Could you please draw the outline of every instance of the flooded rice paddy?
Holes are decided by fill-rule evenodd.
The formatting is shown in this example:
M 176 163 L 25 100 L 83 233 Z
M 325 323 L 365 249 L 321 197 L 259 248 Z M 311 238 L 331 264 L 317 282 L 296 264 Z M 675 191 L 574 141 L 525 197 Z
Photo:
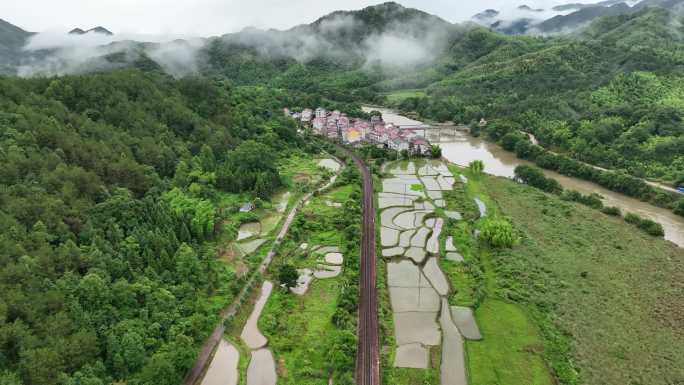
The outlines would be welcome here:
M 421 161 L 420 163 L 410 162 L 396 163 L 385 168 L 391 175 L 382 181 L 383 191 L 379 194 L 382 254 L 387 260 L 387 282 L 394 323 L 394 337 L 397 344 L 393 363 L 394 367 L 426 369 L 429 365 L 430 347 L 442 346 L 441 385 L 465 385 L 466 374 L 462 335 L 454 322 L 447 300 L 451 290 L 449 281 L 439 266 L 440 249 L 445 221 L 448 217 L 461 219 L 460 213 L 452 212 L 449 217 L 437 215 L 436 208 L 445 206 L 442 192 L 451 190 L 457 181 L 445 164 L 439 161 Z M 447 243 L 449 253 L 457 253 L 452 237 Z M 463 326 L 472 327 L 465 332 L 473 335 L 472 325 L 464 321 Z

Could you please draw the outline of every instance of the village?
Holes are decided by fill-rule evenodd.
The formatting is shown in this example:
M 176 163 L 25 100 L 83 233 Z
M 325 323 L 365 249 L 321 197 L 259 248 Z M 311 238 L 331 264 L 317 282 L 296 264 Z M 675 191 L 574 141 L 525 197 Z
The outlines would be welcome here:
M 320 107 L 315 110 L 305 109 L 300 112 L 294 112 L 286 108 L 284 110 L 285 115 L 301 122 L 302 126 L 312 129 L 315 134 L 335 140 L 339 140 L 346 144 L 357 146 L 365 144 L 373 144 L 400 152 L 405 151 L 411 155 L 423 156 L 431 154 L 431 145 L 425 135 L 425 127 L 409 126 L 400 126 L 384 122 L 381 115 L 373 115 L 370 120 L 351 118 L 337 110 L 330 111 Z

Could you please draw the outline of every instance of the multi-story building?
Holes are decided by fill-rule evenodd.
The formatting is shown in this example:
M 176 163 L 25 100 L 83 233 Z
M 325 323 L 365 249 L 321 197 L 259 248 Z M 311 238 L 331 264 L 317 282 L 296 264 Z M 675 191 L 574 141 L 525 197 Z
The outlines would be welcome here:
M 350 126 L 350 122 L 348 117 L 343 115 L 337 120 L 338 129 L 342 132 L 346 131 Z
M 339 134 L 336 120 L 330 119 L 328 119 L 326 126 L 326 134 L 328 138 L 338 138 Z
M 315 117 L 313 121 L 313 127 L 315 132 L 320 135 L 323 134 L 324 130 L 327 126 L 327 119 L 324 117 Z
M 310 109 L 306 109 L 302 111 L 301 117 L 301 121 L 304 123 L 308 123 L 312 121 L 313 115 L 313 111 Z
M 410 146 L 408 141 L 401 137 L 396 137 L 388 142 L 387 144 L 390 149 L 397 151 L 409 150 Z
M 410 150 L 413 154 L 422 155 L 429 155 L 431 152 L 431 146 L 425 138 L 420 137 L 416 137 L 409 142 Z
M 360 142 L 361 142 L 362 138 L 363 138 L 360 131 L 356 128 L 352 127 L 345 131 L 344 138 L 343 140 L 347 143 L 352 144 L 356 144 Z

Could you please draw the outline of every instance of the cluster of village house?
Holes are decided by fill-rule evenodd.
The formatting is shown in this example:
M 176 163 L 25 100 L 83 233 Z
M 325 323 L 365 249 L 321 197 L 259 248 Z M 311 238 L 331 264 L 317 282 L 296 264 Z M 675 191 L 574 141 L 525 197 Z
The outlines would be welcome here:
M 351 119 L 345 114 L 338 111 L 328 111 L 322 108 L 317 108 L 316 110 L 306 109 L 300 112 L 293 112 L 288 109 L 284 109 L 285 115 L 299 121 L 306 127 L 311 127 L 316 134 L 333 139 L 339 139 L 348 144 L 357 145 L 369 143 L 379 145 L 397 151 L 405 150 L 414 155 L 429 155 L 432 147 L 425 137 L 425 129 L 418 127 L 403 127 L 384 122 L 381 116 L 372 116 L 370 121 L 362 119 Z

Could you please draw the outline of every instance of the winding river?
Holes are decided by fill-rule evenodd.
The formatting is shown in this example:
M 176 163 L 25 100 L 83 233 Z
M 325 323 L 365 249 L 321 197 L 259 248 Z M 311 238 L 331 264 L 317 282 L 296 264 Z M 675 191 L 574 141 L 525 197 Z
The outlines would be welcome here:
M 451 162 L 459 165 L 466 166 L 473 160 L 482 160 L 485 164 L 485 172 L 493 175 L 511 178 L 514 176 L 514 170 L 518 165 L 531 163 L 517 158 L 513 153 L 504 150 L 497 145 L 479 138 L 472 137 L 469 133 L 457 130 L 453 127 L 444 126 L 428 130 L 427 135 L 429 140 L 434 143 L 439 143 L 443 151 L 443 156 Z M 624 212 L 631 212 L 653 220 L 661 224 L 666 232 L 664 238 L 684 248 L 684 218 L 680 217 L 669 211 L 606 189 L 594 183 L 562 175 L 548 170 L 543 170 L 546 175 L 555 179 L 565 188 L 575 190 L 585 194 L 597 193 L 602 196 L 605 205 L 618 207 Z M 423 123 L 400 115 L 389 109 L 373 107 L 364 107 L 364 111 L 369 112 L 374 109 L 382 112 L 384 121 L 398 125 L 421 125 Z

